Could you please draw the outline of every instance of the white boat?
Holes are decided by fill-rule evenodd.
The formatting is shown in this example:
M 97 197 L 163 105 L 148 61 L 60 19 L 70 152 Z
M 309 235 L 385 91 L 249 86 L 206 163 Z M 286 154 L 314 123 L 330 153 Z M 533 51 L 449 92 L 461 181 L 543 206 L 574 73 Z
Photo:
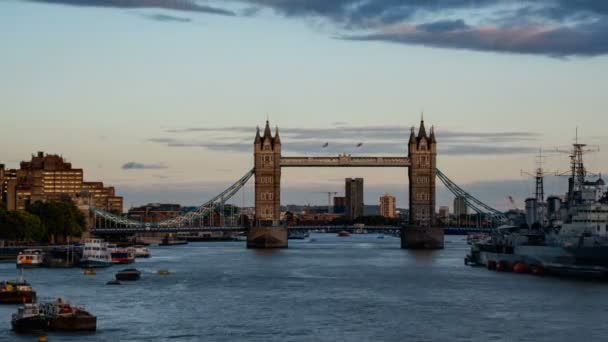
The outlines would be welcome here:
M 103 239 L 87 239 L 84 244 L 83 256 L 80 262 L 81 267 L 89 268 L 98 267 L 108 267 L 112 265 L 111 251 L 108 249 L 108 245 Z
M 33 268 L 42 266 L 44 254 L 42 250 L 38 249 L 26 249 L 18 253 L 17 261 L 16 264 L 17 268 Z
M 151 254 L 149 249 L 145 247 L 140 245 L 136 245 L 135 247 L 134 245 L 135 253 L 135 257 L 138 258 L 148 258 L 152 255 Z

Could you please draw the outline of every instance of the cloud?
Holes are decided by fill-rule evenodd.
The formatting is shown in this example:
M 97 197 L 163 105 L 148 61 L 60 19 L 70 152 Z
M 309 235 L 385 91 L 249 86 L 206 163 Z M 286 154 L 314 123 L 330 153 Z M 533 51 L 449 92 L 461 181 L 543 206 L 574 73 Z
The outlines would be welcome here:
M 120 167 L 124 170 L 142 170 L 151 169 L 155 170 L 162 169 L 167 169 L 168 167 L 163 163 L 148 164 L 132 161 L 124 164 Z
M 307 0 L 241 0 L 241 2 L 269 8 L 286 17 L 320 18 L 334 25 L 337 31 L 336 38 L 353 41 L 379 41 L 412 45 L 419 45 L 442 48 L 543 55 L 559 57 L 574 56 L 594 56 L 608 54 L 608 5 L 607 1 L 585 0 L 524 0 L 515 2 L 499 0 L 356 0 L 313 1 Z
M 346 40 L 373 41 L 381 41 L 438 47 L 486 51 L 531 54 L 540 54 L 561 57 L 576 55 L 583 56 L 594 56 L 608 53 L 608 20 L 600 22 L 586 24 L 573 27 L 562 27 L 550 25 L 530 25 L 518 27 L 501 27 L 493 25 L 471 27 L 462 22 L 462 27 L 453 23 L 439 22 L 417 25 L 404 24 L 399 26 L 388 28 L 376 33 L 360 35 L 349 35 L 340 37 Z
M 322 155 L 333 155 L 341 153 L 362 154 L 390 154 L 403 155 L 407 153 L 407 146 L 411 128 L 399 126 L 350 126 L 342 124 L 326 128 L 284 128 L 280 130 L 285 154 L 295 153 L 300 154 L 312 153 Z M 442 131 L 438 129 L 439 153 L 446 155 L 493 155 L 524 154 L 536 152 L 538 148 L 527 145 L 540 137 L 538 133 L 516 131 L 490 132 Z M 193 148 L 198 147 L 216 151 L 225 151 L 241 153 L 251 153 L 252 147 L 254 130 L 250 127 L 240 126 L 230 127 L 194 127 L 166 130 L 174 137 L 163 137 L 151 138 L 146 141 L 165 145 L 174 148 Z M 364 143 L 361 147 L 356 147 L 360 143 Z M 323 147 L 324 143 L 328 143 L 327 147 Z
M 172 22 L 185 23 L 193 21 L 190 18 L 180 17 L 163 14 L 142 14 L 142 17 L 153 20 L 157 21 L 166 22 Z
M 132 8 L 156 8 L 183 11 L 204 13 L 229 16 L 233 16 L 236 14 L 229 10 L 199 4 L 192 0 L 28 0 L 26 1 L 75 6 L 98 7 L 106 7 L 123 8 L 127 9 Z

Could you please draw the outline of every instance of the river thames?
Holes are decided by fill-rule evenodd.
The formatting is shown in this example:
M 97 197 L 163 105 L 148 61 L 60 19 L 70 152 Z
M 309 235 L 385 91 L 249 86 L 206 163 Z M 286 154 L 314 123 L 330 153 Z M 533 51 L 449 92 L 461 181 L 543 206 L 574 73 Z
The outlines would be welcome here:
M 290 249 L 271 251 L 246 250 L 243 242 L 191 243 L 185 246 L 151 247 L 152 259 L 138 259 L 134 266 L 143 272 L 141 281 L 117 286 L 104 285 L 121 266 L 100 270 L 93 276 L 85 276 L 81 269 L 38 269 L 26 271 L 26 278 L 36 289 L 40 298 L 65 297 L 73 303 L 83 305 L 98 318 L 98 332 L 91 334 L 49 334 L 48 341 L 414 341 L 558 341 L 605 340 L 608 335 L 608 284 L 495 272 L 465 266 L 462 261 L 468 249 L 463 237 L 447 237 L 446 249 L 432 252 L 400 250 L 398 237 L 380 239 L 375 235 L 354 235 L 345 239 L 329 234 L 312 234 L 312 241 L 290 240 Z M 10 317 L 17 306 L 0 306 L 0 341 L 33 341 L 36 337 L 14 335 L 10 329 Z M 17 274 L 14 263 L 1 263 L 0 279 L 14 279 Z M 158 269 L 170 269 L 172 274 L 165 276 L 155 274 Z

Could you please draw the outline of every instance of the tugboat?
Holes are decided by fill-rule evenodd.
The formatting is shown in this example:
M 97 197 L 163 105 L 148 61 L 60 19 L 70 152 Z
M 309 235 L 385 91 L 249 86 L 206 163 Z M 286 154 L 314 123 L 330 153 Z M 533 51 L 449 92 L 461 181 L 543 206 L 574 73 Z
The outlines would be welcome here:
M 43 262 L 44 254 L 42 250 L 38 249 L 26 249 L 18 253 L 16 265 L 17 268 L 36 268 L 42 266 Z
M 125 269 L 116 273 L 115 278 L 116 280 L 121 281 L 134 281 L 139 280 L 141 276 L 141 272 L 139 270 L 135 269 Z
M 45 332 L 49 327 L 49 321 L 45 314 L 41 312 L 40 307 L 36 304 L 26 304 L 18 309 L 17 313 L 13 314 L 11 322 L 12 328 L 15 332 L 23 333 Z
M 97 318 L 83 308 L 72 305 L 64 299 L 59 298 L 53 302 L 40 305 L 42 310 L 49 321 L 49 329 L 56 331 L 96 331 L 96 326 Z
M 11 304 L 34 303 L 36 300 L 36 293 L 33 289 L 30 284 L 25 281 L 22 276 L 19 280 L 15 281 L 4 281 L 0 283 L 0 304 Z
M 85 241 L 82 259 L 80 261 L 80 266 L 84 268 L 91 268 L 108 267 L 112 265 L 111 253 L 108 249 L 107 243 L 101 239 L 89 239 Z

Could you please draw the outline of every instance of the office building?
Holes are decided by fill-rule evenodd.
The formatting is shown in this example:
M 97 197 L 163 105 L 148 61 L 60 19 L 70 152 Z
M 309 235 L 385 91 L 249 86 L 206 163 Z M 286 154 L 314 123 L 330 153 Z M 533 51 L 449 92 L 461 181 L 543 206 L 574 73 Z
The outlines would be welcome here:
M 386 195 L 380 197 L 379 201 L 380 205 L 380 215 L 384 217 L 391 218 L 395 218 L 396 216 L 396 197 L 388 194 L 384 194 Z
M 364 215 L 364 203 L 363 178 L 345 178 L 345 212 L 347 220 L 353 220 Z

